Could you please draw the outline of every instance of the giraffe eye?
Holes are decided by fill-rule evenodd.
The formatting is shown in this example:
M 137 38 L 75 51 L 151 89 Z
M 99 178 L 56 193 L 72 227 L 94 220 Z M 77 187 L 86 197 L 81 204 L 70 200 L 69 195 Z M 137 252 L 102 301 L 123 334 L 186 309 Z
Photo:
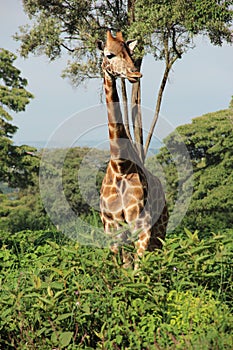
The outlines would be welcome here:
M 110 59 L 116 56 L 116 55 L 113 54 L 113 53 L 109 53 L 106 55 L 108 59 Z

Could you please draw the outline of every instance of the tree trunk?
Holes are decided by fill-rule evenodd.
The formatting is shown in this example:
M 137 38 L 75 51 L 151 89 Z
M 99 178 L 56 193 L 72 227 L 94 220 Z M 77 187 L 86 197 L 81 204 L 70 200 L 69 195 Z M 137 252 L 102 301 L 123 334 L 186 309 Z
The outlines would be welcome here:
M 133 142 L 130 130 L 129 124 L 128 107 L 128 100 L 127 93 L 126 89 L 125 80 L 124 78 L 121 78 L 121 88 L 122 92 L 123 108 L 123 113 L 124 123 L 126 131 L 127 134 L 131 142 L 133 143 Z
M 131 115 L 134 133 L 134 137 L 135 145 L 137 152 L 142 162 L 144 163 L 145 157 L 144 158 L 143 137 L 143 127 L 142 122 L 141 101 L 141 86 L 140 79 L 139 81 L 135 83 L 132 85 L 131 98 Z M 142 59 L 136 59 L 135 64 L 136 68 L 140 71 L 141 66 L 142 62 Z
M 141 108 L 141 86 L 140 81 L 138 81 L 132 86 L 131 105 L 131 114 L 134 133 L 134 139 L 137 152 L 142 162 L 144 162 L 144 158 L 143 137 L 142 115 Z

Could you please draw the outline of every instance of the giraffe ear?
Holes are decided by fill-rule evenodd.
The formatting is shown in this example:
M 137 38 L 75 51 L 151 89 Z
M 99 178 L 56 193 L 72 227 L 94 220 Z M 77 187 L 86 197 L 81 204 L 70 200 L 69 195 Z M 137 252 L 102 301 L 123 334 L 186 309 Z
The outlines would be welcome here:
M 97 48 L 101 51 L 104 51 L 104 45 L 103 41 L 99 40 L 97 40 L 96 43 Z
M 133 52 L 135 48 L 137 45 L 138 41 L 136 40 L 128 40 L 126 43 L 128 46 L 131 52 Z

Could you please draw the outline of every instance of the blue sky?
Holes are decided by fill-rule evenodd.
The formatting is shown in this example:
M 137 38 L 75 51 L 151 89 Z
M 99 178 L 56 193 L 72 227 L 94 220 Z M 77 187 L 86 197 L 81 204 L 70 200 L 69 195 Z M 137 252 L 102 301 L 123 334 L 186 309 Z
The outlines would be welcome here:
M 93 80 L 78 88 L 73 88 L 69 82 L 60 77 L 62 70 L 66 67 L 67 56 L 51 63 L 45 56 L 35 56 L 31 55 L 26 59 L 18 58 L 15 63 L 29 83 L 28 90 L 36 96 L 27 108 L 26 112 L 22 112 L 14 117 L 14 122 L 19 128 L 15 138 L 15 143 L 39 141 L 47 141 L 57 128 L 61 128 L 61 123 L 66 122 L 72 115 L 76 115 L 76 129 L 82 124 L 82 133 L 86 133 L 86 138 L 94 138 L 93 134 L 89 133 L 93 119 L 93 125 L 106 124 L 106 113 L 104 108 L 100 106 L 100 94 L 102 87 L 101 79 Z M 197 47 L 186 54 L 181 60 L 177 61 L 170 76 L 168 84 L 166 88 L 162 105 L 161 119 L 165 119 L 172 128 L 185 123 L 189 123 L 193 117 L 228 107 L 233 91 L 233 71 L 232 67 L 233 57 L 233 47 L 225 45 L 219 48 L 211 45 L 208 40 L 200 37 L 197 41 Z M 28 21 L 23 11 L 21 0 L 0 0 L 0 27 L 1 33 L 0 46 L 17 54 L 19 44 L 13 40 L 12 35 L 17 31 L 19 26 L 24 24 Z M 144 61 L 142 69 L 143 76 L 142 81 L 142 104 L 148 112 L 145 117 L 145 125 L 149 126 L 156 100 L 156 94 L 162 74 L 163 64 L 155 61 L 152 57 L 148 56 Z M 106 140 L 107 134 L 105 128 L 98 128 L 98 139 Z M 159 139 L 165 135 L 158 135 L 160 128 L 157 128 L 156 132 Z M 96 112 L 95 105 L 100 112 Z M 168 132 L 171 127 L 166 127 Z M 76 134 L 80 134 L 79 129 Z

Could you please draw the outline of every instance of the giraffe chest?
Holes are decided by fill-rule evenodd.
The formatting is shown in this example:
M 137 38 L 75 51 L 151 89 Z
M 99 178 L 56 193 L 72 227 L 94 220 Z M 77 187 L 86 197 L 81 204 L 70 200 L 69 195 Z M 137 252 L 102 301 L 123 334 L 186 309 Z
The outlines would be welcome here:
M 101 192 L 101 209 L 112 214 L 118 214 L 119 218 L 125 216 L 125 212 L 129 208 L 136 206 L 142 206 L 144 197 L 144 189 L 139 177 L 138 174 L 117 175 L 113 174 L 106 174 L 102 185 Z

